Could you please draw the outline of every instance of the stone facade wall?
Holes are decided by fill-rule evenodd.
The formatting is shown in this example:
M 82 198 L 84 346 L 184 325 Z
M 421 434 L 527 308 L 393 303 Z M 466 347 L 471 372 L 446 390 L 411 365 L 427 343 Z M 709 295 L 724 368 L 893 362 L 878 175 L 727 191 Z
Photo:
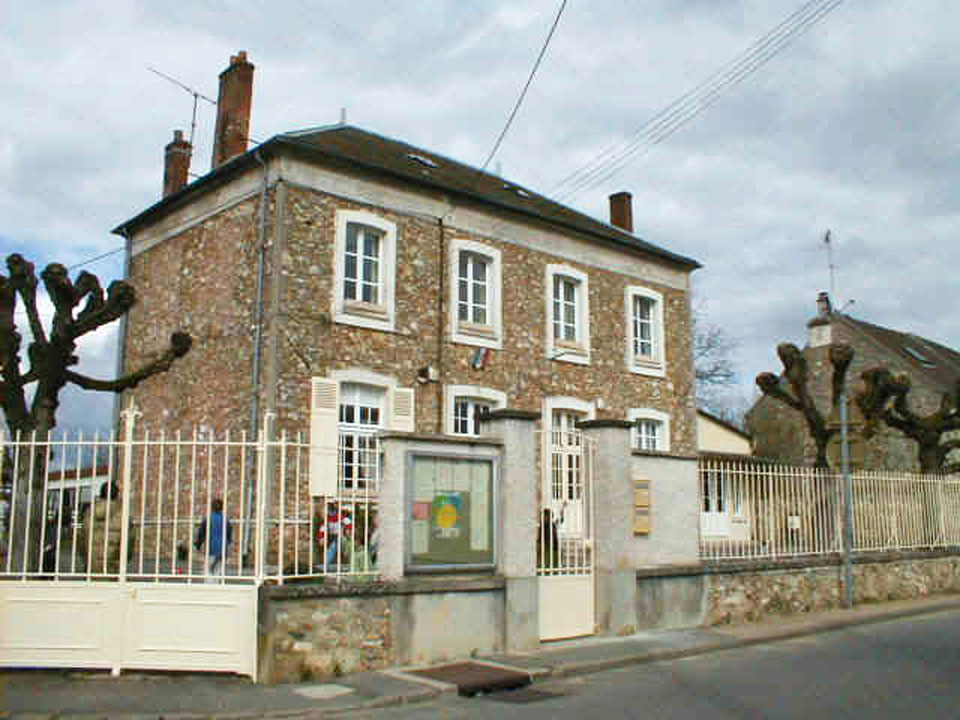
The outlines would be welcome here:
M 444 432 L 443 386 L 457 384 L 481 386 L 506 392 L 510 408 L 539 411 L 543 396 L 568 396 L 590 401 L 603 397 L 606 407 L 597 414 L 623 419 L 630 407 L 649 407 L 671 413 L 671 449 L 688 454 L 696 450 L 695 416 L 690 405 L 692 373 L 688 300 L 685 292 L 613 272 L 603 271 L 513 244 L 451 228 L 442 230 L 435 219 L 401 214 L 298 187 L 290 187 L 282 271 L 285 315 L 280 321 L 286 341 L 280 352 L 279 419 L 293 427 L 303 427 L 309 420 L 310 378 L 341 369 L 360 367 L 396 377 L 400 387 L 416 387 L 417 432 Z M 396 331 L 390 334 L 331 322 L 336 210 L 366 210 L 397 225 Z M 501 250 L 503 279 L 503 349 L 493 351 L 482 370 L 470 366 L 476 347 L 449 342 L 449 278 L 447 252 L 455 239 L 471 240 Z M 588 274 L 592 360 L 589 367 L 544 358 L 546 324 L 544 275 L 548 263 L 563 263 Z M 625 366 L 624 290 L 633 284 L 642 284 L 664 295 L 668 378 L 658 379 L 631 374 Z M 440 382 L 417 384 L 417 370 L 429 364 L 440 369 Z
M 265 288 L 266 330 L 264 364 L 271 363 L 271 342 L 276 350 L 276 405 L 279 428 L 300 431 L 308 427 L 310 379 L 343 368 L 363 368 L 395 377 L 400 387 L 415 387 L 417 432 L 443 432 L 443 385 L 477 385 L 507 392 L 509 407 L 540 411 L 542 397 L 553 395 L 605 401 L 597 416 L 624 418 L 629 407 L 649 407 L 671 414 L 671 451 L 690 455 L 696 448 L 689 299 L 686 292 L 625 274 L 588 267 L 561 257 L 449 227 L 441 232 L 437 219 L 395 212 L 289 184 L 279 215 L 271 203 Z M 129 317 L 126 367 L 134 367 L 165 347 L 170 331 L 182 327 L 194 336 L 194 348 L 169 374 L 149 380 L 136 390 L 137 401 L 152 426 L 187 427 L 198 424 L 218 429 L 245 428 L 249 425 L 259 200 L 255 197 L 210 217 L 132 257 L 130 276 L 141 300 Z M 334 275 L 336 210 L 366 210 L 397 225 L 396 332 L 374 331 L 332 321 L 331 310 Z M 471 368 L 475 347 L 449 342 L 449 277 L 444 256 L 454 239 L 471 239 L 502 251 L 504 349 L 492 350 L 484 369 Z M 563 263 L 588 274 L 592 363 L 587 367 L 545 358 L 544 270 L 548 263 Z M 639 284 L 663 294 L 667 378 L 632 375 L 625 366 L 624 288 Z M 417 371 L 430 364 L 440 370 L 440 382 L 417 384 Z M 276 315 L 271 309 L 274 290 L 279 291 Z M 262 408 L 270 401 L 265 387 Z

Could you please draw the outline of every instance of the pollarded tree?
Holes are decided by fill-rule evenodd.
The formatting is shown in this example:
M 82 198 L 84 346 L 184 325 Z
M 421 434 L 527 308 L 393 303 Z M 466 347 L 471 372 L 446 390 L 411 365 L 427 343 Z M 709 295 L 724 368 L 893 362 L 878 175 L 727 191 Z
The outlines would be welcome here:
M 785 369 L 781 377 L 771 373 L 762 373 L 756 377 L 756 383 L 764 395 L 774 399 L 801 413 L 805 420 L 816 447 L 815 467 L 828 469 L 827 450 L 830 439 L 840 429 L 828 422 L 829 414 L 825 416 L 817 407 L 808 388 L 809 373 L 806 359 L 801 351 L 793 344 L 781 343 L 776 350 Z M 831 344 L 828 354 L 833 370 L 831 381 L 831 406 L 834 413 L 839 410 L 845 377 L 853 357 L 853 349 L 846 344 Z M 785 379 L 792 394 L 781 383 Z
M 54 306 L 54 313 L 48 333 L 41 322 L 37 304 L 38 281 L 32 264 L 18 254 L 11 254 L 6 261 L 9 276 L 0 275 L 0 405 L 12 435 L 31 436 L 40 447 L 49 441 L 50 432 L 55 426 L 60 392 L 69 382 L 88 390 L 120 392 L 134 387 L 146 378 L 169 369 L 174 361 L 188 353 L 192 338 L 184 332 L 173 332 L 169 348 L 154 360 L 135 372 L 114 380 L 100 380 L 80 374 L 71 369 L 79 361 L 75 353 L 77 339 L 123 316 L 135 303 L 135 289 L 126 282 L 112 281 L 105 294 L 97 277 L 84 271 L 72 283 L 65 266 L 52 262 L 39 275 Z M 38 569 L 42 520 L 46 454 L 41 448 L 30 462 L 21 462 L 20 468 L 33 470 L 28 482 L 17 482 L 15 527 L 24 528 L 29 517 L 30 534 L 15 533 L 15 561 L 26 561 L 25 570 Z M 23 303 L 32 338 L 27 350 L 29 368 L 22 373 L 20 353 L 22 338 L 16 327 L 17 296 Z M 28 403 L 27 387 L 36 384 L 32 400 Z
M 947 469 L 947 457 L 952 450 L 960 448 L 960 439 L 944 440 L 944 435 L 960 429 L 960 380 L 956 385 L 953 395 L 942 393 L 939 409 L 925 416 L 913 412 L 908 405 L 908 395 L 911 389 L 911 381 L 908 375 L 895 375 L 886 368 L 878 367 L 866 370 L 861 375 L 865 387 L 857 396 L 856 401 L 866 420 L 864 431 L 866 438 L 874 434 L 880 421 L 902 433 L 917 443 L 918 461 L 923 472 L 941 472 Z

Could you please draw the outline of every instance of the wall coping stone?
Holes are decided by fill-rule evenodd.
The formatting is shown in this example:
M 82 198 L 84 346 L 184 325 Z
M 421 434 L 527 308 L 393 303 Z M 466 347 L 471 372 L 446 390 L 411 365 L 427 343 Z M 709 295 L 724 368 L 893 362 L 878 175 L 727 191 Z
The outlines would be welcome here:
M 540 411 L 531 411 L 509 408 L 500 408 L 487 411 L 480 417 L 481 421 L 486 420 L 512 419 L 538 421 L 541 417 Z
M 457 445 L 478 445 L 500 447 L 504 444 L 500 438 L 487 436 L 456 436 L 394 431 L 390 431 L 380 434 L 380 439 L 394 439 L 415 442 L 424 442 L 441 443 Z
M 842 565 L 842 555 L 838 553 L 813 557 L 803 557 L 778 559 L 734 560 L 714 560 L 704 561 L 702 565 L 702 574 L 718 574 L 775 571 L 787 569 L 800 569 L 822 567 L 838 567 Z M 866 551 L 853 554 L 854 565 L 902 562 L 916 560 L 926 560 L 950 557 L 960 557 L 960 547 L 953 547 L 922 550 L 882 551 Z M 661 568 L 650 568 L 646 577 L 668 576 L 677 574 L 668 566 L 663 568 L 664 572 L 655 574 Z
M 633 456 L 641 456 L 677 460 L 695 461 L 699 460 L 699 455 L 687 455 L 661 451 L 650 450 L 646 450 L 634 448 L 630 451 Z
M 321 582 L 291 583 L 283 585 L 263 585 L 262 590 L 268 600 L 295 600 L 315 598 L 405 595 L 418 594 L 437 594 L 453 592 L 478 592 L 503 590 L 506 584 L 504 577 L 497 575 L 486 575 L 474 576 L 454 575 L 436 576 L 425 576 L 408 577 L 395 581 L 354 581 L 341 579 L 337 582 Z
M 633 428 L 635 424 L 627 420 L 607 418 L 606 419 L 584 420 L 576 423 L 576 427 L 583 430 L 612 428 L 617 429 L 629 429 Z

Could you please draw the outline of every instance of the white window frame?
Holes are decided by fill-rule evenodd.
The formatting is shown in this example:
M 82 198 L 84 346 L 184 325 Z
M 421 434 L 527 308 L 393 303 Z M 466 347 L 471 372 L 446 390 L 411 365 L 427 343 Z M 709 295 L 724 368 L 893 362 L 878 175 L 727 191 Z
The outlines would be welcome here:
M 378 330 L 395 331 L 395 303 L 397 230 L 395 224 L 371 212 L 352 210 L 338 210 L 336 214 L 336 226 L 333 298 L 333 314 L 335 322 Z M 372 227 L 382 232 L 378 269 L 379 277 L 380 302 L 374 304 L 356 300 L 348 300 L 344 298 L 347 228 L 351 223 Z
M 591 355 L 590 339 L 589 282 L 587 274 L 567 265 L 547 264 L 545 272 L 546 344 L 546 358 L 553 360 L 589 366 Z M 576 322 L 577 338 L 576 343 L 554 339 L 554 311 L 553 302 L 554 280 L 558 277 L 566 278 L 575 282 L 577 286 L 575 318 Z
M 665 332 L 663 315 L 664 307 L 663 294 L 641 286 L 628 286 L 625 291 L 625 316 L 626 338 L 625 356 L 627 367 L 632 373 L 655 377 L 665 377 L 666 370 L 665 355 Z M 634 306 L 636 298 L 645 298 L 653 302 L 652 332 L 653 352 L 651 356 L 638 356 L 633 350 L 638 340 L 634 320 Z
M 650 408 L 633 408 L 628 411 L 628 420 L 635 425 L 631 430 L 631 449 L 651 452 L 651 450 L 639 447 L 637 426 L 637 422 L 641 420 L 647 420 L 658 422 L 661 430 L 658 436 L 658 447 L 652 452 L 669 452 L 671 444 L 670 431 L 670 414 Z
M 471 385 L 446 385 L 444 389 L 444 412 L 446 431 L 448 435 L 465 436 L 476 436 L 471 433 L 465 434 L 455 432 L 454 414 L 456 402 L 459 398 L 488 403 L 495 409 L 506 407 L 507 397 L 505 392 L 486 387 Z
M 454 343 L 501 350 L 503 341 L 502 302 L 502 255 L 499 249 L 478 242 L 462 239 L 453 239 L 449 248 L 449 301 L 450 333 Z M 459 320 L 459 261 L 462 253 L 468 253 L 485 259 L 487 263 L 487 302 L 488 322 L 483 325 Z

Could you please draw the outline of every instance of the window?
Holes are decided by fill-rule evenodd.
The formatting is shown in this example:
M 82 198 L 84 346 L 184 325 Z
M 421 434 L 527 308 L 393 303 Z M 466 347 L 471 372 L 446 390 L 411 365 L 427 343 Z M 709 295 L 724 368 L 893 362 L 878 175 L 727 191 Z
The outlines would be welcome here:
M 556 522 L 559 535 L 566 537 L 583 537 L 588 530 L 589 515 L 584 482 L 585 450 L 581 434 L 576 427 L 578 421 L 592 419 L 595 411 L 591 403 L 568 397 L 550 397 L 545 399 L 543 416 L 546 421 L 544 431 L 544 457 L 549 458 L 549 462 L 544 463 L 542 495 L 546 503 L 544 508 Z
M 451 330 L 453 341 L 458 343 L 496 349 L 502 348 L 501 289 L 501 254 L 498 249 L 468 240 L 454 239 L 451 244 L 450 259 L 450 284 Z
M 375 228 L 354 223 L 348 223 L 346 231 L 346 238 L 343 291 L 345 301 L 358 301 L 379 306 L 382 295 L 382 289 L 380 279 L 380 256 L 383 233 Z
M 547 265 L 546 273 L 547 357 L 554 360 L 583 364 L 590 364 L 589 303 L 588 278 L 586 274 L 567 266 Z
M 555 341 L 578 343 L 577 302 L 578 283 L 573 279 L 561 276 L 555 276 L 553 292 L 553 337 Z
M 341 210 L 337 214 L 336 239 L 336 280 L 334 296 L 334 317 L 337 322 L 382 330 L 393 330 L 395 319 L 394 296 L 395 291 L 396 225 L 370 212 Z
M 632 444 L 634 449 L 655 452 L 667 452 L 670 448 L 670 419 L 668 414 L 656 410 L 645 408 L 637 408 L 629 411 L 628 416 L 629 420 L 634 423 L 633 437 Z
M 398 387 L 394 378 L 362 369 L 345 369 L 332 372 L 330 377 L 313 377 L 311 383 L 310 495 L 332 497 L 344 492 L 377 492 L 382 467 L 379 433 L 386 429 L 411 433 L 414 429 L 415 407 L 415 390 Z
M 488 325 L 488 303 L 489 261 L 484 257 L 468 252 L 461 252 L 459 259 L 458 292 L 458 318 L 461 322 L 482 325 Z
M 506 407 L 506 396 L 503 392 L 484 387 L 461 385 L 452 385 L 445 388 L 445 402 L 447 421 L 447 433 L 455 435 L 480 436 L 479 418 L 483 411 Z
M 342 488 L 346 490 L 375 490 L 380 476 L 380 453 L 377 432 L 382 426 L 385 401 L 384 388 L 354 383 L 345 383 L 340 386 L 339 403 L 339 473 Z
M 625 298 L 627 335 L 626 360 L 628 368 L 635 373 L 660 377 L 665 376 L 663 317 L 663 299 L 660 293 L 637 286 L 627 287 Z

